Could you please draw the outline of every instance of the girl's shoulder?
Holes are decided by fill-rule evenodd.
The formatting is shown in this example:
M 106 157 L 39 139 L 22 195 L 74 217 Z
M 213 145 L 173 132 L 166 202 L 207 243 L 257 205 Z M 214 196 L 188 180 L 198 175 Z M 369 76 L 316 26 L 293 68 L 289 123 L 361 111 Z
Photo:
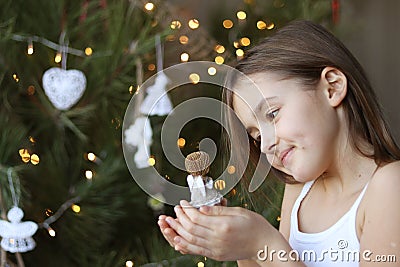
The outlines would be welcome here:
M 300 194 L 304 185 L 303 183 L 297 183 L 295 184 L 286 184 L 281 208 L 281 217 L 279 230 L 287 240 L 288 240 L 290 232 L 290 217 L 291 211 L 295 202 L 297 198 Z
M 367 206 L 370 204 L 382 203 L 382 201 L 386 201 L 390 202 L 390 200 L 395 201 L 396 205 L 398 205 L 399 194 L 400 190 L 400 161 L 394 161 L 396 162 L 389 163 L 383 166 L 378 168 L 374 175 L 369 183 L 365 198 L 366 198 Z

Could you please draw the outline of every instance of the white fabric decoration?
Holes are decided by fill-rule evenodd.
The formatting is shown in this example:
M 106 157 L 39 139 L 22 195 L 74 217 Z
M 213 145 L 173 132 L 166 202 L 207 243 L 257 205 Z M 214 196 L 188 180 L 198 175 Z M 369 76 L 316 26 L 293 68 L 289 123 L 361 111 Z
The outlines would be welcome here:
M 22 210 L 15 206 L 8 211 L 7 217 L 10 222 L 4 220 L 0 220 L 0 236 L 2 237 L 1 246 L 3 249 L 12 253 L 19 252 L 26 252 L 31 250 L 36 246 L 35 242 L 32 237 L 38 229 L 38 225 L 32 221 L 20 222 L 24 214 Z
M 204 198 L 206 195 L 205 187 L 202 176 L 197 176 L 193 177 L 192 175 L 188 175 L 187 177 L 187 181 L 189 186 L 190 191 L 192 194 L 196 192 L 194 191 L 199 191 Z
M 152 142 L 152 131 L 149 119 L 146 117 L 138 117 L 135 121 L 129 128 L 125 130 L 124 134 L 126 143 L 137 148 L 137 150 L 134 156 L 134 160 L 137 168 L 144 168 L 149 167 L 149 163 L 148 163 L 150 147 Z
M 172 111 L 172 104 L 166 92 L 166 87 L 169 81 L 168 77 L 162 71 L 157 74 L 154 84 L 146 89 L 147 95 L 141 105 L 140 110 L 141 114 L 152 115 L 156 115 L 160 116 L 167 115 Z
M 50 101 L 57 109 L 62 110 L 67 110 L 77 103 L 83 94 L 85 90 L 86 86 L 86 78 L 83 72 L 76 70 L 67 70 L 59 68 L 54 67 L 47 70 L 44 74 L 42 80 L 44 90 Z

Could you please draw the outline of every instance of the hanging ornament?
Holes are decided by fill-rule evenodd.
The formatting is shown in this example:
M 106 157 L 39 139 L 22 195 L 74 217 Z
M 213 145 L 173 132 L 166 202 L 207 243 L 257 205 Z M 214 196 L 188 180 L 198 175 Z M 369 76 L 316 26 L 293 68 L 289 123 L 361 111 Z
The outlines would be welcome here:
M 147 95 L 143 101 L 140 107 L 140 113 L 147 115 L 154 115 L 161 116 L 168 115 L 172 110 L 172 104 L 168 96 L 166 91 L 166 87 L 169 82 L 168 77 L 164 74 L 163 69 L 163 57 L 161 44 L 159 35 L 157 35 L 156 38 L 157 65 L 157 70 L 158 72 L 153 85 L 148 87 L 146 91 Z
M 65 32 L 63 32 L 60 37 L 60 43 L 62 43 L 62 68 L 56 68 L 58 67 L 51 68 L 45 72 L 42 78 L 42 82 L 45 93 L 48 97 L 50 101 L 57 109 L 62 110 L 67 110 L 77 103 L 83 94 L 85 90 L 86 86 L 86 78 L 83 72 L 76 70 L 66 70 L 67 54 L 68 44 L 64 42 Z
M 21 222 L 24 215 L 23 211 L 17 206 L 19 201 L 18 197 L 15 191 L 12 179 L 11 168 L 9 168 L 7 174 L 14 205 L 8 212 L 7 215 L 9 222 L 4 220 L 0 220 L 0 236 L 2 237 L 1 246 L 4 250 L 12 253 L 21 252 L 26 252 L 31 250 L 36 246 L 35 242 L 32 237 L 38 229 L 38 225 L 36 223 L 29 221 L 25 222 Z
M 146 117 L 141 116 L 141 117 L 136 118 L 135 122 L 129 128 L 125 130 L 124 134 L 126 143 L 137 148 L 136 152 L 134 156 L 134 160 L 137 168 L 144 168 L 149 167 L 148 160 L 150 156 L 149 151 L 150 153 L 150 148 L 152 141 L 152 129 L 150 124 L 150 120 Z
M 19 252 L 26 252 L 31 250 L 36 246 L 35 242 L 32 237 L 38 229 L 38 225 L 32 221 L 20 222 L 24 214 L 22 210 L 16 206 L 11 208 L 7 214 L 7 217 L 10 222 L 4 220 L 0 220 L 0 236 L 2 237 L 1 246 L 4 250 L 12 253 Z

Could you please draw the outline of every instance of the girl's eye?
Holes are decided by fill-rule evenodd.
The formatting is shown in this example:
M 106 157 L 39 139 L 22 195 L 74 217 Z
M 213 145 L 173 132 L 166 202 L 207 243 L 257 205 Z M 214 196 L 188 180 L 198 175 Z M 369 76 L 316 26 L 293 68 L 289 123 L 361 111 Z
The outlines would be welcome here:
M 276 117 L 279 111 L 279 109 L 276 109 L 266 114 L 266 117 L 271 120 L 274 120 Z

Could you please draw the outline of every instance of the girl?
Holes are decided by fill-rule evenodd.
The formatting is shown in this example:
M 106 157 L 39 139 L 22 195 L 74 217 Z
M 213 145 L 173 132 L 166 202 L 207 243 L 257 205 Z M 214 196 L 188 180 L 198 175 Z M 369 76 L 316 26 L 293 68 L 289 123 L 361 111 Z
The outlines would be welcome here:
M 244 59 L 239 62 L 236 69 L 244 73 L 259 87 L 262 97 L 258 96 L 244 79 L 233 80 L 233 92 L 225 90 L 224 97 L 227 104 L 233 109 L 254 142 L 250 142 L 252 153 L 265 154 L 275 175 L 287 182 L 283 200 L 279 232 L 260 215 L 243 208 L 221 206 L 193 208 L 185 201 L 175 208 L 177 219 L 161 215 L 159 221 L 160 228 L 167 241 L 177 250 L 186 253 L 203 255 L 218 260 L 237 260 L 240 267 L 255 266 L 375 266 L 382 264 L 400 267 L 400 151 L 388 129 L 377 101 L 365 74 L 357 61 L 339 40 L 322 27 L 307 21 L 298 21 L 290 24 L 249 51 Z

